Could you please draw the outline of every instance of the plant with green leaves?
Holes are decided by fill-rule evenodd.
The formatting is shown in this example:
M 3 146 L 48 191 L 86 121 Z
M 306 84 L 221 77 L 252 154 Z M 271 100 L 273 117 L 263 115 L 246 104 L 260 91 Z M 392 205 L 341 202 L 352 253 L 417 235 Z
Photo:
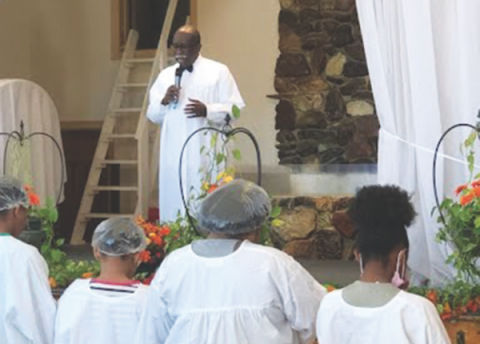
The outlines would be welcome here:
M 454 250 L 447 260 L 447 264 L 452 264 L 458 272 L 458 279 L 465 281 L 473 281 L 480 278 L 480 266 L 479 264 L 480 252 L 480 174 L 474 177 L 475 157 L 475 153 L 474 144 L 476 140 L 476 132 L 473 132 L 467 139 L 462 146 L 466 153 L 470 175 L 469 179 L 467 183 L 459 186 L 456 190 L 457 199 L 445 198 L 440 205 L 441 214 L 444 216 L 438 216 L 438 222 L 444 225 L 440 228 L 437 238 L 439 242 L 451 244 Z

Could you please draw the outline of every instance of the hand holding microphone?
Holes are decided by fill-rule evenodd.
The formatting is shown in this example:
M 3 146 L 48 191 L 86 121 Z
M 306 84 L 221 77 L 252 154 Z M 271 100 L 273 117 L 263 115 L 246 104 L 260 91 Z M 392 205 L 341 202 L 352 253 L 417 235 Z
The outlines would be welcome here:
M 172 104 L 177 105 L 180 94 L 181 86 L 180 88 L 182 74 L 183 74 L 184 69 L 180 67 L 176 69 L 175 74 L 175 84 L 169 87 L 162 101 L 162 105 L 167 105 Z

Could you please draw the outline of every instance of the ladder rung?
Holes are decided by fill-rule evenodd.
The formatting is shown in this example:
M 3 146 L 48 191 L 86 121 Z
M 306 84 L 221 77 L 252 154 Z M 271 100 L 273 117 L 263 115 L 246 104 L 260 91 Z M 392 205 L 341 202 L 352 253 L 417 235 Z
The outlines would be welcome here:
M 135 139 L 136 137 L 136 135 L 134 134 L 109 134 L 105 135 L 105 138 L 110 139 Z
M 126 214 L 106 213 L 86 213 L 88 214 L 84 214 L 85 218 L 96 218 L 100 219 L 115 218 L 133 218 L 134 215 L 130 214 Z
M 95 186 L 91 188 L 94 191 L 134 191 L 134 192 L 138 191 L 138 187 L 134 186 Z
M 114 164 L 123 165 L 134 165 L 138 164 L 138 161 L 136 160 L 99 160 L 98 163 L 104 165 L 110 165 Z
M 119 87 L 124 88 L 146 88 L 150 85 L 147 83 L 131 83 L 129 84 L 120 84 Z
M 140 113 L 142 110 L 142 108 L 118 108 L 116 109 L 112 109 L 111 112 L 116 113 Z
M 153 58 L 134 58 L 132 59 L 127 59 L 126 62 L 129 63 L 152 63 L 156 60 Z

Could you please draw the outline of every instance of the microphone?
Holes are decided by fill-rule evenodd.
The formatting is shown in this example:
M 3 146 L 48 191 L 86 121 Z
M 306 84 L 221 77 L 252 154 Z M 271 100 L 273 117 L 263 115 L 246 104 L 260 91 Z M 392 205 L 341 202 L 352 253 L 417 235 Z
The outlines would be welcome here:
M 178 89 L 180 87 L 182 75 L 184 71 L 184 69 L 180 67 L 178 67 L 175 72 L 175 85 Z M 178 103 L 178 96 L 173 102 L 174 104 L 174 108 L 176 108 L 176 106 Z

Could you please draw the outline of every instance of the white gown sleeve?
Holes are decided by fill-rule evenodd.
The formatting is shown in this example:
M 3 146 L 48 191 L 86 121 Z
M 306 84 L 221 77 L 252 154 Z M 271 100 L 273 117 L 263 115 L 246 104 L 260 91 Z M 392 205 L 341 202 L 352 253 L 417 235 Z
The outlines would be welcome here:
M 173 325 L 173 320 L 169 317 L 166 303 L 162 296 L 162 289 L 168 281 L 164 280 L 168 257 L 160 267 L 150 287 L 145 307 L 141 316 L 136 333 L 134 344 L 163 344 L 167 340 L 170 330 Z
M 245 105 L 245 104 L 241 96 L 235 81 L 227 66 L 225 69 L 221 72 L 219 81 L 218 82 L 218 102 L 214 103 L 206 104 L 207 110 L 207 119 L 217 125 L 221 125 L 225 124 L 225 118 L 227 114 L 229 114 L 232 122 L 234 121 L 232 110 L 233 105 L 238 106 L 241 110 Z
M 169 106 L 162 105 L 161 102 L 163 99 L 167 90 L 171 85 L 171 81 L 169 84 L 166 79 L 166 73 L 161 72 L 151 88 L 149 94 L 149 104 L 146 115 L 151 121 L 157 124 L 162 124 L 167 113 L 169 109 Z
M 281 288 L 281 292 L 283 297 L 284 307 L 284 311 L 291 327 L 299 334 L 300 343 L 305 344 L 309 344 L 313 342 L 316 336 L 315 325 L 315 320 L 320 306 L 320 302 L 327 293 L 327 290 L 322 286 L 297 262 L 292 259 L 290 264 L 286 264 L 288 276 L 288 281 Z
M 12 330 L 16 332 L 12 337 L 17 337 L 18 334 L 36 344 L 49 344 L 53 343 L 55 318 L 56 312 L 56 303 L 52 295 L 48 280 L 48 268 L 46 262 L 36 249 L 26 253 L 26 261 L 23 262 L 25 269 L 18 270 L 18 289 L 16 293 L 13 293 L 9 299 L 11 306 L 6 316 L 6 322 L 10 323 Z
M 426 324 L 428 340 L 427 344 L 451 344 L 450 339 L 434 305 L 427 301 L 426 317 L 427 325 Z

